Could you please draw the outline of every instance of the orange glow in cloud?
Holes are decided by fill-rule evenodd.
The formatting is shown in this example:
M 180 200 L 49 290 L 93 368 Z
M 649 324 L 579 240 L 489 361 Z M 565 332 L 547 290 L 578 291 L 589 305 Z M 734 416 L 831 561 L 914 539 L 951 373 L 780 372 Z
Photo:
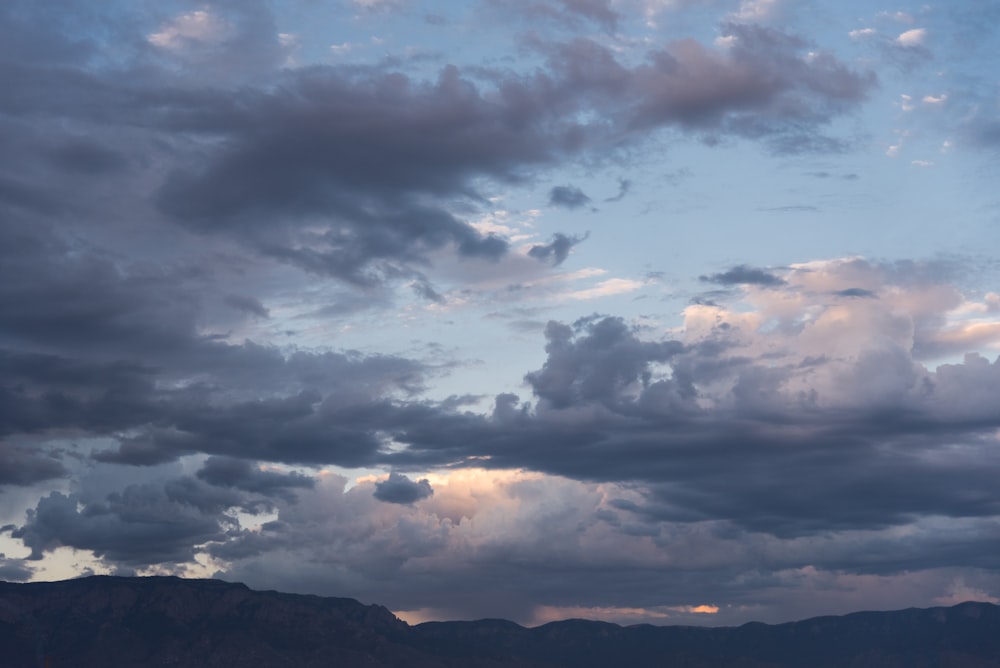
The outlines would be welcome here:
M 719 609 L 716 605 L 701 604 L 694 606 L 673 606 L 645 608 L 621 607 L 543 606 L 536 608 L 532 623 L 537 625 L 574 618 L 609 621 L 621 624 L 646 623 L 667 623 L 678 615 L 693 614 L 717 614 Z

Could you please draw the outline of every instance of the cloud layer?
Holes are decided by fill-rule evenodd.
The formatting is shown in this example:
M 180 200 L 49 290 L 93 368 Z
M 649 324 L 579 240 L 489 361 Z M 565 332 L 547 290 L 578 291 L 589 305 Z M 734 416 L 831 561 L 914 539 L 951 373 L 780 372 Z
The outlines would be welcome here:
M 892 97 L 899 123 L 890 154 L 859 125 L 888 75 L 916 72 L 949 42 L 921 16 L 872 16 L 872 27 L 838 35 L 787 19 L 781 2 L 683 3 L 528 0 L 425 16 L 408 3 L 357 3 L 327 27 L 359 41 L 335 50 L 296 31 L 294 3 L 220 2 L 90 7 L 62 0 L 0 6 L 0 144 L 0 551 L 0 577 L 23 580 L 96 570 L 216 575 L 260 586 L 352 596 L 389 605 L 411 619 L 507 615 L 525 623 L 583 614 L 621 621 L 736 622 L 996 595 L 997 590 L 1000 297 L 974 275 L 991 265 L 967 254 L 915 260 L 844 255 L 803 263 L 774 231 L 774 218 L 807 214 L 833 227 L 831 183 L 878 207 L 885 193 L 867 184 L 877 169 L 845 163 L 852 151 L 885 161 L 917 146 L 934 122 L 949 133 L 946 148 L 995 146 L 987 96 L 977 84 Z M 704 176 L 682 164 L 701 154 L 726 175 L 706 193 L 680 184 Z M 742 162 L 806 174 L 796 185 L 762 185 Z M 496 25 L 474 56 L 454 38 L 489 20 Z M 425 50 L 400 44 L 395 22 L 432 35 Z M 862 57 L 868 48 L 895 55 L 890 70 Z M 766 238 L 767 254 L 739 245 L 750 237 Z M 974 33 L 977 23 L 964 13 L 950 20 Z M 938 224 L 922 211 L 907 229 Z M 796 203 L 776 207 L 754 188 Z

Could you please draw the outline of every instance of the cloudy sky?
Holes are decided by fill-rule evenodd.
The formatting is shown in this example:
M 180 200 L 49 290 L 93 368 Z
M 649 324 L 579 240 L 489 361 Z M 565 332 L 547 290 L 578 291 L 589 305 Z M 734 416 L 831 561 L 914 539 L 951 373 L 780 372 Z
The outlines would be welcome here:
M 729 624 L 1000 598 L 1000 190 L 999 4 L 991 0 L 907 4 L 778 0 L 156 0 L 4 0 L 0 6 L 0 575 L 9 580 L 59 579 L 87 573 L 175 574 L 243 581 L 254 587 L 352 597 L 385 605 L 407 620 L 506 617 L 528 625 L 574 616 L 628 623 Z

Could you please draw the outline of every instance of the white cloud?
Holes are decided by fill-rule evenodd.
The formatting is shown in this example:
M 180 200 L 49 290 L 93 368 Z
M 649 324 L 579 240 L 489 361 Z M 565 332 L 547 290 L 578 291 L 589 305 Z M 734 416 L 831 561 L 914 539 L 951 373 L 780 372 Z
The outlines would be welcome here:
M 209 46 L 221 44 L 233 35 L 235 31 L 233 26 L 224 19 L 206 10 L 199 10 L 183 14 L 166 24 L 157 32 L 147 36 L 147 41 L 160 48 L 174 52 L 182 51 L 191 46 Z
M 878 32 L 872 28 L 864 28 L 860 29 L 853 30 L 848 33 L 849 37 L 854 40 L 858 40 L 874 36 Z
M 922 102 L 929 105 L 940 106 L 944 104 L 948 100 L 948 95 L 943 92 L 940 96 L 927 95 L 922 98 Z
M 644 284 L 640 281 L 628 279 L 612 278 L 601 282 L 594 287 L 567 293 L 563 297 L 574 300 L 586 300 L 629 293 L 642 288 Z
M 732 35 L 718 36 L 714 41 L 715 45 L 720 48 L 727 49 L 734 47 L 736 44 L 737 40 L 736 36 Z
M 772 16 L 779 7 L 780 0 L 742 0 L 739 8 L 731 17 L 737 21 L 750 22 L 757 22 L 765 20 Z
M 521 212 L 517 214 L 505 209 L 496 209 L 485 214 L 477 220 L 470 221 L 469 225 L 474 228 L 482 235 L 494 235 L 505 239 L 512 243 L 519 243 L 537 236 L 532 230 L 535 220 L 541 215 L 541 210 L 533 209 Z
M 910 136 L 910 131 L 904 130 L 895 130 L 899 137 L 896 143 L 889 146 L 886 151 L 886 155 L 889 157 L 897 157 L 901 151 L 904 144 Z M 906 108 L 906 100 L 910 99 L 909 96 L 903 96 L 903 111 L 908 111 L 912 108 Z
M 923 45 L 927 36 L 927 29 L 919 28 L 909 30 L 902 33 L 895 40 L 898 45 L 907 48 L 915 48 Z
M 924 168 L 933 166 L 934 164 L 932 161 L 917 159 L 911 161 L 911 165 Z

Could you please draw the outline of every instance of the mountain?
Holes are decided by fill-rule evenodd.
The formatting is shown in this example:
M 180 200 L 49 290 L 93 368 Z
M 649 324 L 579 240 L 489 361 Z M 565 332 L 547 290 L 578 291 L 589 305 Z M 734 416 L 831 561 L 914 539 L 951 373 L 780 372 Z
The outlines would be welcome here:
M 132 578 L 97 576 L 59 582 L 18 584 L 0 582 L 0 668 L 130 668 L 167 666 L 265 668 L 291 667 L 536 668 L 606 666 L 668 666 L 672 668 L 936 668 L 1000 668 L 1000 607 L 985 603 L 966 603 L 948 608 L 912 609 L 893 612 L 864 612 L 776 625 L 753 623 L 731 628 L 628 626 L 574 619 L 528 629 L 508 621 L 435 622 L 409 626 L 383 607 L 345 599 L 249 590 L 246 586 L 213 580 L 190 580 L 168 577 Z

